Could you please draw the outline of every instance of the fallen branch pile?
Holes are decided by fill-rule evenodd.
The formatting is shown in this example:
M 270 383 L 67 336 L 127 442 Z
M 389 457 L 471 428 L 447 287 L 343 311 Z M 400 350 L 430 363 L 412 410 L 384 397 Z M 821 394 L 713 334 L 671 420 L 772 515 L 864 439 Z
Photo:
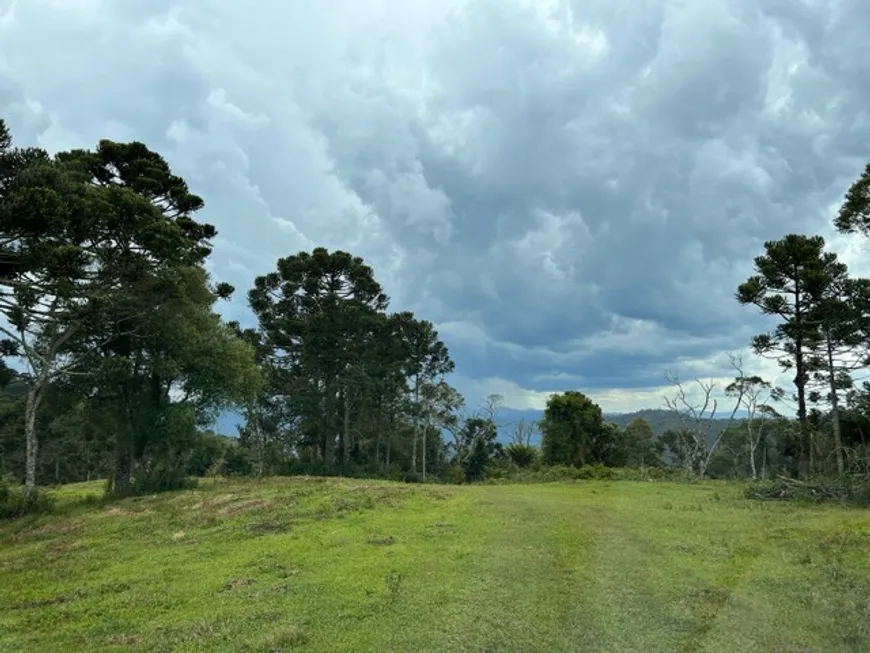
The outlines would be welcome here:
M 746 491 L 746 497 L 752 499 L 773 501 L 774 500 L 785 500 L 804 501 L 817 503 L 824 502 L 843 502 L 870 506 L 870 480 L 865 476 L 848 477 L 828 482 L 814 481 L 803 481 L 782 476 L 776 479 L 754 483 Z

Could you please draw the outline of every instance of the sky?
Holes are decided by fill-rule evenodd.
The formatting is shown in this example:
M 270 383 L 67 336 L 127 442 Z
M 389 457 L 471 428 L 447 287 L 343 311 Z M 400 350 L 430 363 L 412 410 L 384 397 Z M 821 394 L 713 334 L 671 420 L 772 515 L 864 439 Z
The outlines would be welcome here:
M 870 2 L 859 0 L 263 0 L 0 0 L 0 110 L 19 145 L 39 145 L 50 151 L 93 146 L 102 138 L 141 141 L 162 154 L 207 205 L 198 218 L 218 227 L 210 272 L 238 289 L 235 300 L 220 309 L 229 318 L 252 324 L 245 297 L 254 277 L 274 269 L 276 259 L 318 246 L 349 251 L 366 259 L 398 310 L 410 310 L 435 324 L 457 364 L 452 381 L 475 406 L 489 393 L 501 394 L 508 409 L 541 409 L 552 392 L 581 389 L 610 413 L 662 407 L 666 372 L 718 380 L 720 389 L 733 376 L 727 352 L 744 353 L 746 369 L 785 386 L 790 382 L 773 363 L 750 355 L 747 342 L 770 324 L 733 298 L 767 241 L 792 232 L 822 234 L 856 274 L 870 274 L 867 243 L 834 234 L 831 222 L 848 187 L 870 157 Z

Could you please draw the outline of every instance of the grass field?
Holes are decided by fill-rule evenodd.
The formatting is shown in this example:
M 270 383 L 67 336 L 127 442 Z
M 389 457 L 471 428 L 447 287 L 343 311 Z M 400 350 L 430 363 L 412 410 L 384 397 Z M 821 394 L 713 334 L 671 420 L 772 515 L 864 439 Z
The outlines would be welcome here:
M 197 490 L 99 505 L 72 505 L 99 485 L 68 486 L 58 491 L 64 514 L 0 523 L 0 652 L 171 651 L 441 652 L 512 653 L 548 652 L 741 653 L 751 651 L 793 653 L 870 652 L 870 512 L 834 507 L 811 507 L 746 501 L 737 485 L 589 481 L 571 484 L 450 487 L 316 479 L 276 479 L 250 482 L 206 481 Z

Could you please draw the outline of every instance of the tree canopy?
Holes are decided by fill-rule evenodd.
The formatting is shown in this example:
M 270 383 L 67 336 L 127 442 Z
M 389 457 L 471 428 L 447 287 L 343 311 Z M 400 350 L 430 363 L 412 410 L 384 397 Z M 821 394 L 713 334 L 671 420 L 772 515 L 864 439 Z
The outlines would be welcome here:
M 790 234 L 767 242 L 754 261 L 754 273 L 736 289 L 738 303 L 756 308 L 770 325 L 748 343 L 756 356 L 773 358 L 791 376 L 793 393 L 745 370 L 742 356 L 730 357 L 736 374 L 731 381 L 696 379 L 692 386 L 669 374 L 675 396 L 665 398 L 667 411 L 646 411 L 651 420 L 607 418 L 589 394 L 573 388 L 549 395 L 541 420 L 500 423 L 501 395 L 491 395 L 475 407 L 452 386 L 455 364 L 434 323 L 406 310 L 394 310 L 374 271 L 359 255 L 320 246 L 280 257 L 268 271 L 251 280 L 246 296 L 251 319 L 245 326 L 222 318 L 219 302 L 231 300 L 236 290 L 207 273 L 217 230 L 197 217 L 205 204 L 161 155 L 139 142 L 100 141 L 95 148 L 54 153 L 16 145 L 0 119 L 0 473 L 22 483 L 27 502 L 35 502 L 40 484 L 106 478 L 109 491 L 120 495 L 183 487 L 205 474 L 347 474 L 419 481 L 473 482 L 512 474 L 581 473 L 588 469 L 629 468 L 636 474 L 675 473 L 724 477 L 750 477 L 870 474 L 870 445 L 864 436 L 870 413 L 870 384 L 856 384 L 856 374 L 870 367 L 870 280 L 855 277 L 819 235 Z M 870 236 L 868 167 L 847 193 L 833 225 L 842 232 Z M 237 434 L 214 434 L 215 418 L 230 409 L 244 417 Z M 781 408 L 794 399 L 796 420 Z

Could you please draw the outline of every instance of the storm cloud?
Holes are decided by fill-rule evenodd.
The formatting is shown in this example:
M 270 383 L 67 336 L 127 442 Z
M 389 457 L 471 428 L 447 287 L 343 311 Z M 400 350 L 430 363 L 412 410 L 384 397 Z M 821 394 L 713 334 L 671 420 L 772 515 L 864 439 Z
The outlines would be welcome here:
M 728 377 L 728 351 L 740 351 L 765 323 L 732 297 L 766 241 L 793 232 L 822 233 L 859 274 L 869 272 L 865 247 L 831 234 L 831 216 L 870 155 L 870 53 L 865 43 L 870 24 L 870 4 L 862 0 L 575 0 L 333 0 L 329 2 L 264 0 L 250 6 L 227 0 L 0 0 L 0 108 L 19 144 L 38 144 L 50 150 L 92 146 L 101 138 L 143 141 L 160 152 L 207 202 L 202 217 L 220 230 L 211 267 L 214 276 L 245 290 L 280 257 L 317 245 L 346 249 L 367 259 L 398 308 L 434 320 L 457 362 L 456 384 L 475 403 L 488 392 L 500 392 L 514 408 L 540 407 L 550 391 L 581 388 L 613 411 L 659 406 L 665 368 L 690 376 Z M 224 311 L 233 319 L 250 320 L 242 292 Z M 776 366 L 753 360 L 753 369 L 775 378 Z

